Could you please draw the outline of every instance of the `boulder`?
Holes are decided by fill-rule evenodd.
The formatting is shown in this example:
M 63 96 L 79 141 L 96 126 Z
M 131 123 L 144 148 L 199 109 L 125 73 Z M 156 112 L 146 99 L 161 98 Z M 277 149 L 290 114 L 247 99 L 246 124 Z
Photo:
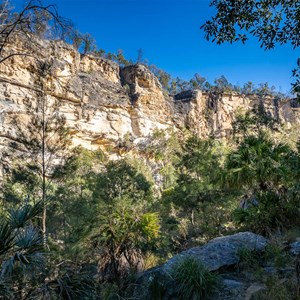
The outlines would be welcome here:
M 203 246 L 199 247 L 195 247 L 181 253 L 173 257 L 165 263 L 162 267 L 162 271 L 169 273 L 174 265 L 180 260 L 185 258 L 191 256 L 202 262 L 203 265 L 210 271 L 214 271 L 224 267 L 226 267 L 237 264 L 239 261 L 239 257 L 238 253 L 243 249 L 247 249 L 251 251 L 263 251 L 267 244 L 267 240 L 263 237 L 259 235 L 249 232 L 241 232 L 236 234 L 227 236 L 219 237 L 212 240 Z

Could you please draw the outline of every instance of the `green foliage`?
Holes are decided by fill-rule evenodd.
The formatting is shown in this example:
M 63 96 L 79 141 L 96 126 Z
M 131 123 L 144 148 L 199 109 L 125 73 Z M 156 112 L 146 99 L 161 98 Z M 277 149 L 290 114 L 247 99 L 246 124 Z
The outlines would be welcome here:
M 98 233 L 92 237 L 93 244 L 100 257 L 99 267 L 102 280 L 119 280 L 129 274 L 130 271 L 134 271 L 141 270 L 143 266 L 142 252 L 149 250 L 151 244 L 158 238 L 160 229 L 158 214 L 154 213 L 140 213 L 133 209 L 127 207 L 129 205 L 123 202 L 118 204 L 118 207 L 110 208 L 107 213 L 103 213 L 100 219 Z
M 239 262 L 237 266 L 239 270 L 256 270 L 260 268 L 261 260 L 261 254 L 247 248 L 243 248 L 238 251 L 237 255 L 239 259 Z
M 253 201 L 249 203 L 247 209 L 241 208 L 236 209 L 233 214 L 233 218 L 238 224 L 242 224 L 251 230 L 262 234 L 269 235 L 275 230 L 289 229 L 299 224 L 300 211 L 299 200 L 299 194 L 269 191 L 261 191 L 256 193 L 255 204 Z
M 99 286 L 93 277 L 93 273 L 91 271 L 87 272 L 84 266 L 77 266 L 71 262 L 63 261 L 55 265 L 54 263 L 48 264 L 47 269 L 40 278 L 38 278 L 37 286 L 28 292 L 28 299 L 53 299 L 64 300 L 79 299 L 90 300 L 98 299 L 97 291 Z
M 124 197 L 128 198 L 132 203 L 137 202 L 146 202 L 151 200 L 152 196 L 152 189 L 151 185 L 142 173 L 138 172 L 136 168 L 127 163 L 126 160 L 122 160 L 118 161 L 113 161 L 109 162 L 106 166 L 106 170 L 98 174 L 94 181 L 93 192 L 93 198 L 98 199 L 104 203 L 110 204 Z
M 168 282 L 168 280 L 165 276 L 158 272 L 153 272 L 149 278 L 146 286 L 148 298 L 147 296 L 146 299 L 163 299 L 166 289 L 166 286 Z
M 205 268 L 199 261 L 192 257 L 188 257 L 178 262 L 178 263 L 174 266 L 170 275 L 174 281 L 176 289 L 177 295 L 177 299 L 207 299 L 207 298 L 215 288 L 217 285 L 217 279 L 216 275 L 206 270 Z
M 289 262 L 291 262 L 291 258 L 290 254 L 286 251 L 285 250 L 285 245 L 281 242 L 276 241 L 276 239 L 271 239 L 270 243 L 266 246 L 266 249 L 264 255 L 264 260 L 273 262 L 274 266 L 278 269 L 286 267 Z
M 47 60 L 41 61 L 37 60 L 34 66 L 37 77 L 35 84 L 38 87 L 35 91 L 35 102 L 25 98 L 24 105 L 25 111 L 28 117 L 25 121 L 20 119 L 20 115 L 14 115 L 11 120 L 11 124 L 16 131 L 16 138 L 8 144 L 10 148 L 6 155 L 14 162 L 14 169 L 7 168 L 7 176 L 12 175 L 4 185 L 4 196 L 9 202 L 16 192 L 20 195 L 20 191 L 26 193 L 22 198 L 31 196 L 36 201 L 40 199 L 44 202 L 44 209 L 41 222 L 43 232 L 46 239 L 46 232 L 47 226 L 46 222 L 47 210 L 47 204 L 53 191 L 53 183 L 56 176 L 56 169 L 63 164 L 68 154 L 67 149 L 71 142 L 68 129 L 66 127 L 66 119 L 64 115 L 59 112 L 59 104 L 57 100 L 53 100 L 49 98 L 49 82 L 52 82 L 54 78 L 52 72 L 52 62 Z M 18 185 L 16 189 L 14 185 Z M 8 173 L 13 172 L 13 174 Z
M 156 130 L 147 140 L 146 144 L 140 145 L 144 154 L 147 158 L 154 159 L 159 167 L 158 172 L 162 177 L 163 182 L 162 183 L 163 188 L 168 188 L 172 186 L 175 182 L 177 178 L 176 164 L 179 160 L 179 158 L 181 151 L 181 137 L 176 136 L 174 132 L 170 131 Z
M 98 211 L 97 209 L 98 205 L 97 201 L 92 197 L 93 193 L 92 187 L 93 183 L 99 172 L 103 169 L 106 158 L 102 151 L 91 151 L 79 147 L 74 149 L 72 155 L 67 159 L 66 164 L 57 170 L 56 177 L 61 179 L 56 187 L 55 196 L 52 200 L 49 209 L 49 216 L 51 219 L 51 223 L 49 226 L 49 232 L 61 238 L 64 242 L 75 250 L 75 245 L 79 240 L 87 235 L 96 222 Z M 72 252 L 70 248 L 67 249 Z
M 294 226 L 298 226 L 298 222 L 300 210 L 299 203 L 299 189 L 297 171 L 299 164 L 299 153 L 286 144 L 277 142 L 262 130 L 261 127 L 268 128 L 273 126 L 272 120 L 262 113 L 255 116 L 246 115 L 238 121 L 238 126 L 245 138 L 238 145 L 236 150 L 231 151 L 226 157 L 222 179 L 223 187 L 236 191 L 240 196 L 240 205 L 233 213 L 233 218 L 236 223 L 246 228 L 269 236 L 274 230 L 290 229 Z
M 296 103 L 299 103 L 300 93 L 300 61 L 298 58 L 297 62 L 297 66 L 296 68 L 292 70 L 292 74 L 295 79 L 295 80 L 292 84 L 292 91 L 297 97 L 298 102 Z
M 197 72 L 192 79 L 191 78 L 190 83 L 193 89 L 198 89 L 203 90 L 205 89 L 205 85 L 206 79 L 199 74 Z
M 84 34 L 80 34 L 80 33 L 76 31 L 73 35 L 72 38 L 73 45 L 75 48 L 75 49 L 79 51 L 83 54 L 88 54 L 92 53 L 96 51 L 96 42 L 94 38 L 88 33 Z
M 210 181 L 213 176 L 212 172 L 218 172 L 220 165 L 221 155 L 222 154 L 218 152 L 220 148 L 217 141 L 211 140 L 213 139 L 202 140 L 195 136 L 191 136 L 193 137 L 188 138 L 183 147 L 183 152 L 179 166 L 182 170 L 183 173 L 185 170 L 189 177 L 206 181 Z
M 278 1 L 274 0 L 268 1 L 264 0 L 256 1 L 249 1 L 213 0 L 210 5 L 216 7 L 216 14 L 209 20 L 201 26 L 205 33 L 205 38 L 219 44 L 226 42 L 234 43 L 233 42 L 241 41 L 243 44 L 248 38 L 248 34 L 257 38 L 262 48 L 269 49 L 273 48 L 278 44 L 290 44 L 295 48 L 299 47 L 300 41 L 298 30 L 300 20 L 297 0 L 284 0 Z M 297 68 L 293 70 L 293 74 L 296 80 L 293 84 L 293 90 L 298 96 L 300 87 L 299 76 L 299 58 L 297 64 Z M 264 88 L 260 91 L 264 93 Z
M 148 65 L 149 70 L 156 76 L 161 84 L 163 89 L 169 90 L 170 87 L 169 84 L 171 78 L 170 74 L 169 74 L 163 70 L 152 64 L 150 65 Z
M 244 113 L 240 112 L 238 113 L 234 122 L 233 123 L 233 133 L 235 137 L 242 138 L 246 136 L 253 135 L 263 134 L 264 131 L 270 130 L 274 131 L 278 131 L 278 127 L 280 123 L 276 118 L 271 116 L 267 111 L 266 113 L 265 107 L 263 101 L 260 101 L 259 106 L 254 106 L 251 110 Z
M 283 279 L 276 275 L 275 275 L 265 279 L 265 281 L 266 289 L 265 289 L 258 294 L 255 298 L 255 300 L 267 300 L 271 299 L 278 300 L 299 299 L 299 288 L 295 282 L 293 280 L 289 279 Z
M 210 4 L 215 7 L 217 11 L 215 16 L 214 16 L 202 26 L 205 32 L 207 40 L 211 39 L 219 44 L 226 41 L 233 42 L 240 41 L 244 42 L 247 40 L 246 31 L 259 39 L 261 46 L 266 49 L 274 48 L 276 43 L 282 44 L 291 43 L 295 48 L 300 45 L 299 35 L 296 29 L 299 19 L 297 7 L 298 3 L 296 0 L 290 1 L 283 0 L 281 1 L 248 1 L 238 2 L 228 0 L 224 1 L 219 0 L 215 0 Z
M 223 75 L 219 78 L 215 79 L 214 84 L 215 82 L 216 89 L 222 92 L 232 92 L 233 88 L 233 87 L 228 81 L 224 75 Z
M 291 176 L 291 163 L 290 159 L 294 154 L 290 147 L 284 144 L 274 142 L 269 137 L 264 134 L 260 134 L 259 136 L 252 136 L 246 137 L 236 150 L 230 153 L 227 157 L 225 163 L 225 171 L 223 179 L 224 184 L 229 187 L 240 188 L 247 188 L 265 190 L 268 188 L 277 187 L 284 183 L 288 184 Z
M 187 245 L 192 246 L 195 239 L 201 237 L 205 239 L 213 237 L 221 232 L 225 228 L 225 224 L 228 220 L 229 215 L 227 207 L 231 207 L 224 201 L 219 201 L 227 198 L 226 194 L 219 188 L 217 179 L 220 175 L 224 149 L 218 142 L 211 140 L 202 140 L 194 136 L 186 140 L 182 147 L 182 151 L 179 161 L 176 166 L 178 175 L 176 182 L 173 187 L 165 190 L 162 195 L 163 205 L 167 208 L 168 218 L 164 218 L 166 227 L 170 232 L 169 237 L 173 239 L 172 243 L 177 249 L 179 240 L 184 249 Z M 175 222 L 168 223 L 172 218 Z M 170 212 L 172 212 L 172 216 L 170 219 Z M 176 226 L 177 228 L 177 239 L 176 236 Z M 183 221 L 188 221 L 187 225 Z M 186 230 L 182 231 L 183 227 Z M 179 234 L 181 232 L 185 234 Z
M 120 298 L 119 293 L 120 295 L 120 291 L 119 288 L 116 284 L 112 283 L 104 283 L 101 285 L 101 289 L 100 296 L 101 294 L 101 299 L 108 300 L 119 300 Z
M 0 296 L 7 297 L 8 298 L 13 292 L 21 293 L 24 288 L 25 290 L 26 285 L 31 285 L 31 280 L 36 274 L 40 272 L 44 264 L 44 258 L 43 254 L 44 250 L 44 243 L 43 237 L 39 228 L 35 227 L 32 222 L 42 211 L 43 207 L 43 203 L 39 202 L 34 205 L 26 204 L 19 207 L 9 210 L 6 217 L 1 220 L 0 225 L 0 259 L 1 263 L 0 270 Z

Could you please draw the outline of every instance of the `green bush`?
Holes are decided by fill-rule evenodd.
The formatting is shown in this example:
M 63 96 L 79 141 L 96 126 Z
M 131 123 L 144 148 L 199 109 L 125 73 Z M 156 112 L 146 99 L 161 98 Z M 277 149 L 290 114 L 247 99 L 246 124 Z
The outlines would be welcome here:
M 128 276 L 131 271 L 140 271 L 143 267 L 143 254 L 149 250 L 159 236 L 160 232 L 160 227 L 158 214 L 148 212 L 144 213 L 138 212 L 123 203 L 123 207 L 116 207 L 111 211 L 109 210 L 101 216 L 99 227 L 94 235 L 91 239 L 93 245 L 100 258 L 99 265 L 99 269 L 102 279 L 110 281 L 119 280 Z
M 261 191 L 256 193 L 256 199 L 257 203 L 253 204 L 249 204 L 249 207 L 245 209 L 241 208 L 236 209 L 233 214 L 233 218 L 236 223 L 243 225 L 250 230 L 265 235 L 269 235 L 276 230 L 289 229 L 299 224 L 300 209 L 299 208 L 298 195 L 285 192 L 281 194 L 275 191 Z
M 176 264 L 173 268 L 171 275 L 172 278 L 176 287 L 177 299 L 206 299 L 211 292 L 213 291 L 217 284 L 217 276 L 206 269 L 199 261 L 192 257 L 187 257 Z

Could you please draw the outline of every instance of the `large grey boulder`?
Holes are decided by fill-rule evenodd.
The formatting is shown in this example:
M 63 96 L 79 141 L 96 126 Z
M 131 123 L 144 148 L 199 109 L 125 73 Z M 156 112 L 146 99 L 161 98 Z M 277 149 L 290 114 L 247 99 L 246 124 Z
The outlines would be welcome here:
M 237 264 L 239 262 L 239 258 L 238 253 L 243 249 L 247 249 L 251 251 L 263 251 L 267 244 L 267 240 L 263 237 L 259 235 L 249 232 L 241 232 L 236 234 L 228 236 L 220 237 L 214 239 L 210 241 L 202 247 L 195 247 L 181 253 L 173 257 L 165 263 L 162 267 L 162 271 L 169 273 L 174 265 L 179 261 L 187 257 L 191 256 L 202 262 L 203 265 L 210 271 L 214 271 L 219 269 L 225 267 Z

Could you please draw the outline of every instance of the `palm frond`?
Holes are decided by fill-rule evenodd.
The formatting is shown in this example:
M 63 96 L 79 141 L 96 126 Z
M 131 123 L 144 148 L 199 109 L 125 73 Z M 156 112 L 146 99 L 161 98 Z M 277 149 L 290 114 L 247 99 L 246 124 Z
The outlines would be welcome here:
M 8 223 L 1 222 L 0 225 L 0 255 L 4 254 L 5 253 L 11 248 L 13 247 L 13 243 L 14 237 L 12 234 L 12 231 Z
M 40 213 L 41 213 L 44 205 L 41 200 L 35 204 L 33 206 L 29 204 L 28 203 L 20 207 L 9 210 L 9 212 L 8 219 L 11 227 L 14 228 L 20 228 L 25 226 L 29 220 L 31 220 L 35 217 Z

